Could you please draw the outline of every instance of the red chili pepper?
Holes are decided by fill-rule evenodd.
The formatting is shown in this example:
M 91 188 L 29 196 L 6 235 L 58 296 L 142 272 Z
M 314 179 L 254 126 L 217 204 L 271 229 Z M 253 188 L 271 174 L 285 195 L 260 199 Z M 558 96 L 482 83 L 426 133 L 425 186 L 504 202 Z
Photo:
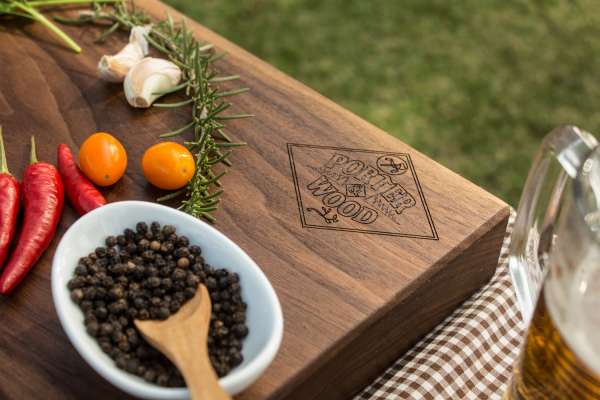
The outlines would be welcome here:
M 2 128 L 0 125 L 0 270 L 8 253 L 8 249 L 15 232 L 16 223 L 19 209 L 20 191 L 20 187 L 18 181 L 10 173 L 8 169 L 7 162 L 2 135 Z
M 64 144 L 60 144 L 57 151 L 58 167 L 61 177 L 63 181 L 66 194 L 72 205 L 81 216 L 92 210 L 106 204 L 106 200 L 96 188 L 81 171 L 75 162 L 71 151 L 68 146 Z
M 24 278 L 48 246 L 55 233 L 63 207 L 64 197 L 63 185 L 59 173 L 53 165 L 42 162 L 38 162 L 35 150 L 35 141 L 32 136 L 31 163 L 26 170 L 23 177 L 22 187 L 24 203 L 24 215 L 23 226 L 15 249 L 0 278 L 0 294 L 8 295 Z

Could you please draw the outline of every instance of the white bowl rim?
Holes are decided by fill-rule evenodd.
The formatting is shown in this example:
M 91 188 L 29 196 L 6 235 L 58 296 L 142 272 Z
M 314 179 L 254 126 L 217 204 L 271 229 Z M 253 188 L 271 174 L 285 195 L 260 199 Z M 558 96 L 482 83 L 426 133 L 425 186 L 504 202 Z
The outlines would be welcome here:
M 165 212 L 193 223 L 200 224 L 218 238 L 239 251 L 248 264 L 252 266 L 257 278 L 266 290 L 273 317 L 274 328 L 267 340 L 266 344 L 255 357 L 245 365 L 237 368 L 219 380 L 222 387 L 231 394 L 236 394 L 243 390 L 257 379 L 253 372 L 257 369 L 264 371 L 274 358 L 281 344 L 283 333 L 283 313 L 276 293 L 268 279 L 258 265 L 251 259 L 249 255 L 234 242 L 215 228 L 207 223 L 180 211 L 167 206 L 144 201 L 129 200 L 109 203 L 82 216 L 71 225 L 62 237 L 53 257 L 51 280 L 53 302 L 61 324 L 69 339 L 78 352 L 90 366 L 104 378 L 126 392 L 139 397 L 158 399 L 176 399 L 190 396 L 187 388 L 166 388 L 155 385 L 148 387 L 150 384 L 136 380 L 115 372 L 117 369 L 116 365 L 108 365 L 96 358 L 86 345 L 74 331 L 77 329 L 84 329 L 83 324 L 78 328 L 74 324 L 81 324 L 68 316 L 64 306 L 66 301 L 71 301 L 68 289 L 59 285 L 59 259 L 67 244 L 70 232 L 97 214 L 109 213 L 112 209 L 122 207 L 145 207 L 158 212 Z

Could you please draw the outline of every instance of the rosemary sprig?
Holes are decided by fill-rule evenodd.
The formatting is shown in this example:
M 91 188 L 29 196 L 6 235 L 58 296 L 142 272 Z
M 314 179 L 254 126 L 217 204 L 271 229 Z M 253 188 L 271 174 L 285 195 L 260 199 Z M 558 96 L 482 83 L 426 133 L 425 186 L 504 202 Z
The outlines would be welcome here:
M 109 27 L 100 37 L 104 39 L 118 30 L 129 30 L 135 26 L 152 23 L 152 28 L 147 37 L 149 44 L 182 69 L 183 83 L 163 94 L 182 92 L 186 95 L 186 100 L 168 103 L 156 103 L 154 107 L 163 108 L 191 107 L 191 119 L 186 125 L 159 136 L 164 138 L 181 135 L 189 131 L 193 132 L 192 140 L 183 142 L 195 156 L 196 172 L 186 188 L 162 197 L 157 201 L 166 201 L 185 195 L 179 208 L 188 214 L 214 222 L 213 212 L 217 210 L 223 190 L 220 179 L 225 175 L 227 167 L 232 165 L 229 159 L 234 147 L 245 145 L 245 143 L 236 143 L 225 133 L 222 121 L 252 117 L 252 114 L 223 114 L 232 104 L 224 99 L 246 92 L 248 88 L 241 88 L 224 91 L 220 91 L 214 84 L 220 82 L 239 80 L 238 75 L 218 76 L 212 64 L 225 55 L 216 52 L 213 45 L 197 40 L 187 28 L 184 21 L 177 25 L 169 15 L 162 21 L 152 21 L 144 12 L 128 6 L 123 3 L 117 3 L 108 7 L 103 7 L 98 4 L 93 5 L 93 15 L 86 14 L 77 19 L 60 18 L 60 22 L 74 24 L 97 23 Z M 222 164 L 226 168 L 219 171 L 217 166 Z

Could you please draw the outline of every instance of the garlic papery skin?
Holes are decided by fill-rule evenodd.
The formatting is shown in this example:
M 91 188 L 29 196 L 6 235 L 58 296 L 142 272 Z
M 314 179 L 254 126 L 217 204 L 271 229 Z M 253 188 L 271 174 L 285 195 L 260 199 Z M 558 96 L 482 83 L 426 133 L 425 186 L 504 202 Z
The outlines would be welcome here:
M 179 67 L 173 63 L 167 60 L 157 58 L 147 57 L 138 63 L 129 70 L 124 81 L 124 89 L 127 100 L 132 107 L 141 108 L 146 108 L 151 106 L 153 102 L 162 95 L 155 93 L 165 91 L 178 85 L 181 79 L 182 73 Z
M 148 42 L 145 36 L 151 31 L 151 25 L 136 26 L 131 29 L 129 43 L 115 55 L 105 55 L 99 60 L 98 69 L 100 73 L 100 77 L 104 80 L 112 82 L 122 82 L 130 69 L 147 55 L 149 50 Z

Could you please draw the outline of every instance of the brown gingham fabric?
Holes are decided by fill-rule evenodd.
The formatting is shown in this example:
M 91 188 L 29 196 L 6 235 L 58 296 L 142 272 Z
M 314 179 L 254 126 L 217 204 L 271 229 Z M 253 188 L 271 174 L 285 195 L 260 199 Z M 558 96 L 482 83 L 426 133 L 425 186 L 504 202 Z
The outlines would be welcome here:
M 514 211 L 511 216 L 496 272 L 491 281 L 482 288 L 414 347 L 357 396 L 353 400 L 432 399 L 462 399 L 466 400 L 501 399 L 505 388 L 511 376 L 512 366 L 518 355 L 524 329 L 508 269 L 507 254 L 514 216 Z

